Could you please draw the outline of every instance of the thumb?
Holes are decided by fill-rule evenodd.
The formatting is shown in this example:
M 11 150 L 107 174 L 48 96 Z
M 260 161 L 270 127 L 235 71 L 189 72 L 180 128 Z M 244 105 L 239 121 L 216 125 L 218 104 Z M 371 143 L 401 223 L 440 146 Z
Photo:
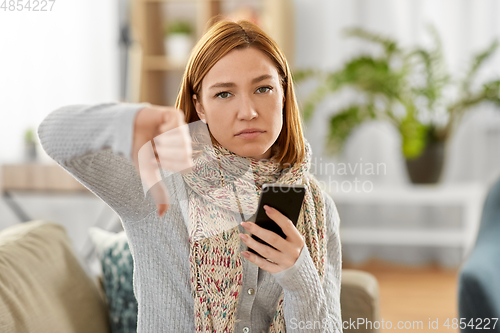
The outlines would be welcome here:
M 169 112 L 165 111 L 164 111 L 162 115 L 162 124 L 164 124 L 168 122 L 169 118 Z
M 156 204 L 158 212 L 158 216 L 163 216 L 170 206 L 170 197 L 169 193 L 164 184 L 162 181 L 160 181 L 153 185 L 150 190 Z
M 161 122 L 157 128 L 160 135 L 168 131 L 172 126 L 169 122 L 171 118 L 171 115 L 168 111 L 164 111 L 161 118 Z
M 158 215 L 160 217 L 162 217 L 168 209 L 169 207 L 169 205 L 167 204 L 159 204 L 157 205 Z
M 168 191 L 162 179 L 156 157 L 151 142 L 147 143 L 139 150 L 138 157 L 138 169 L 143 185 L 144 195 L 149 191 L 155 202 L 157 204 L 159 216 L 161 216 L 165 213 L 169 206 L 170 198 Z

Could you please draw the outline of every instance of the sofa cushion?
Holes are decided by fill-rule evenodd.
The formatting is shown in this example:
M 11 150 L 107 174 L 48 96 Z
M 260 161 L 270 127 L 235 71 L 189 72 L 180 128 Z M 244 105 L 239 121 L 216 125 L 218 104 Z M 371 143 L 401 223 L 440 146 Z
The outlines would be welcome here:
M 357 322 L 359 317 L 366 321 L 376 322 L 380 320 L 379 305 L 379 287 L 376 278 L 370 273 L 352 269 L 342 269 L 341 296 L 340 298 L 342 318 L 343 322 Z M 351 328 L 346 325 L 342 332 L 373 333 L 380 331 L 368 325 L 360 325 L 355 329 Z
M 106 297 L 108 302 L 109 313 L 112 333 L 135 333 L 137 328 L 138 305 L 133 290 L 133 260 L 126 235 L 124 231 L 117 233 L 112 233 L 96 227 L 89 228 L 89 234 L 95 246 L 96 252 L 101 264 L 102 274 L 102 280 Z
M 0 232 L 0 333 L 22 333 L 26 332 L 49 333 L 109 333 L 109 323 L 105 304 L 101 298 L 95 282 L 84 271 L 74 253 L 69 239 L 63 226 L 45 221 L 34 221 L 12 226 Z

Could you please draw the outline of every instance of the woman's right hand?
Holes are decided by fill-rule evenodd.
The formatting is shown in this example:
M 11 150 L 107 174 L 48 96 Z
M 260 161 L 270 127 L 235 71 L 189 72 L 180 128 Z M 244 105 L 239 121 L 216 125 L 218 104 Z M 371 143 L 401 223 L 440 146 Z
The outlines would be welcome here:
M 144 188 L 150 191 L 157 205 L 159 217 L 161 216 L 168 210 L 169 204 L 169 194 L 161 178 L 159 167 L 175 172 L 187 172 L 193 167 L 191 139 L 188 127 L 184 120 L 184 113 L 181 111 L 172 107 L 157 106 L 153 105 L 142 109 L 136 114 L 134 125 L 132 154 L 132 160 L 141 178 Z

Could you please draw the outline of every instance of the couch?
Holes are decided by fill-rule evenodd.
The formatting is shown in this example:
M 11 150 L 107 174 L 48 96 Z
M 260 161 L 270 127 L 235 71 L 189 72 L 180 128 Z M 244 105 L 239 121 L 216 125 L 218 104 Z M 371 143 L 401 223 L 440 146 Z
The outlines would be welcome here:
M 69 238 L 63 226 L 55 223 L 39 220 L 12 226 L 0 231 L 0 332 L 5 333 L 107 333 L 111 332 L 106 297 L 101 284 L 98 280 L 92 278 L 82 266 L 82 261 L 76 256 Z M 361 271 L 344 269 L 342 273 L 341 304 L 343 321 L 355 321 L 359 318 L 372 321 L 379 320 L 379 298 L 377 281 L 372 275 Z M 358 329 L 357 332 L 378 332 L 374 329 Z M 343 332 L 351 332 L 348 328 Z

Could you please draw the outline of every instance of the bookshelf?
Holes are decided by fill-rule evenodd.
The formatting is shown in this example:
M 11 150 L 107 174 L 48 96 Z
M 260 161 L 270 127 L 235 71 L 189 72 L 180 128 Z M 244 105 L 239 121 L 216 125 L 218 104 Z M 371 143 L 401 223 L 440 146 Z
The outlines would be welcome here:
M 165 54 L 163 30 L 169 19 L 166 14 L 172 6 L 191 6 L 190 12 L 194 13 L 194 43 L 198 40 L 208 28 L 208 23 L 214 16 L 223 15 L 230 15 L 242 4 L 255 11 L 258 16 L 259 24 L 281 47 L 291 65 L 293 64 L 294 14 L 292 0 L 248 0 L 244 1 L 240 0 L 132 0 L 131 9 L 131 30 L 133 42 L 130 53 L 130 75 L 129 80 L 132 89 L 130 102 L 147 102 L 157 105 L 174 105 L 179 86 L 186 63 L 172 63 Z
M 87 195 L 92 193 L 62 168 L 56 164 L 26 163 L 8 164 L 0 165 L 0 185 L 1 199 L 11 210 L 21 222 L 26 222 L 32 220 L 28 213 L 23 209 L 14 193 L 22 193 L 41 194 L 45 196 L 48 194 L 83 194 Z

